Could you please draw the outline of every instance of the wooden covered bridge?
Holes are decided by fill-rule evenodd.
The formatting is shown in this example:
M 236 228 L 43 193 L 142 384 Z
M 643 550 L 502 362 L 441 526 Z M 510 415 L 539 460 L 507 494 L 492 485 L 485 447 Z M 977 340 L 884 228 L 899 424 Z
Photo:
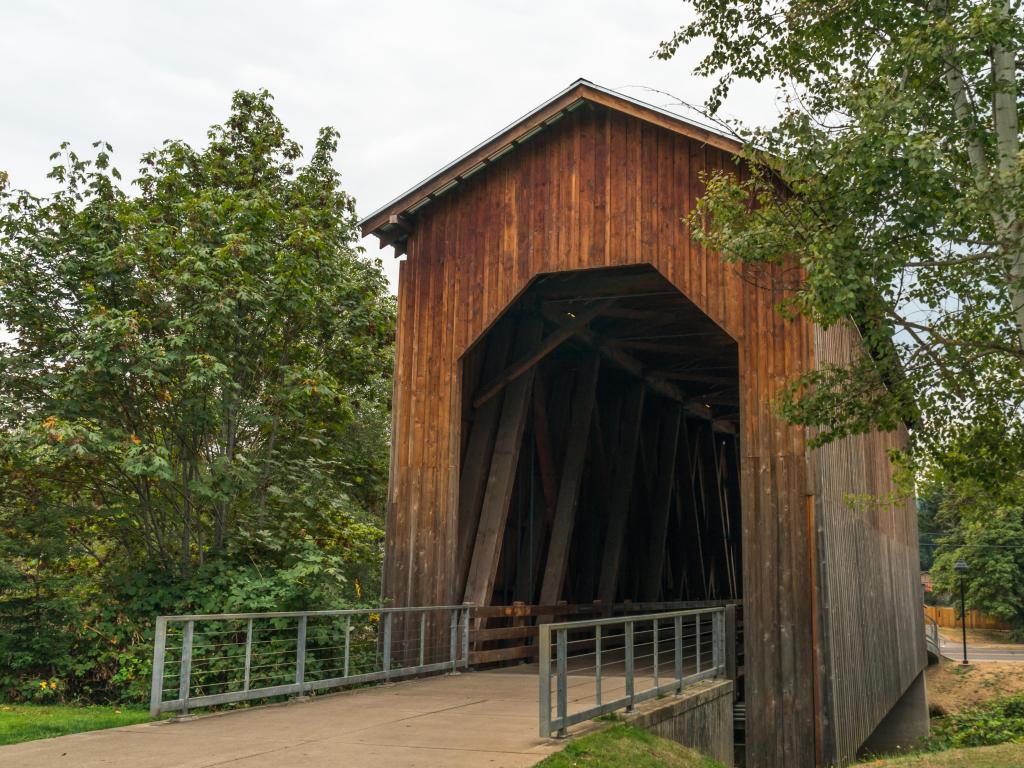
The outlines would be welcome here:
M 537 623 L 565 617 L 724 603 L 741 605 L 738 690 L 749 766 L 821 766 L 852 757 L 891 713 L 904 717 L 909 701 L 923 702 L 924 652 L 917 580 L 916 516 L 911 500 L 895 502 L 887 451 L 903 444 L 904 433 L 859 435 L 815 451 L 808 449 L 806 431 L 783 422 L 771 405 L 782 384 L 801 371 L 863 353 L 854 327 L 819 328 L 778 314 L 778 281 L 753 280 L 691 240 L 684 220 L 702 193 L 705 172 L 744 173 L 731 138 L 581 80 L 371 215 L 361 225 L 405 258 L 400 268 L 393 435 L 384 581 L 385 595 L 398 607 L 470 603 L 477 607 L 471 661 L 481 664 L 528 658 L 536 653 Z

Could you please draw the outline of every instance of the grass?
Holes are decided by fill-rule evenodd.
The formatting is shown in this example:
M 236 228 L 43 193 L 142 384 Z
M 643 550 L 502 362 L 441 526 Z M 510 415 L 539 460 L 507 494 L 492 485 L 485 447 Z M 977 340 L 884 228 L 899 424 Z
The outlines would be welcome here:
M 861 766 L 871 766 L 875 768 L 1018 768 L 1024 764 L 1024 744 L 1003 744 L 1003 745 L 952 750 L 878 759 L 857 764 Z
M 940 664 L 930 666 L 926 671 L 926 682 L 929 707 L 933 715 L 946 715 L 982 705 L 994 699 L 1024 693 L 1024 665 L 1019 662 L 983 662 L 964 667 L 955 662 L 943 659 Z
M 81 732 L 135 724 L 151 720 L 148 710 L 137 708 L 106 706 L 74 706 L 18 704 L 0 704 L 0 745 L 5 745 Z
M 620 723 L 573 740 L 561 752 L 551 755 L 539 764 L 536 768 L 572 768 L 585 765 L 589 768 L 722 768 L 719 763 L 679 744 L 625 724 Z
M 690 749 L 631 726 L 620 723 L 573 740 L 560 752 L 547 757 L 536 768 L 722 768 L 719 763 Z M 1024 765 L 1024 744 L 1005 744 L 1001 745 L 875 759 L 857 764 L 863 768 L 1019 768 Z
M 1020 649 L 1024 644 L 1014 640 L 1013 632 L 1009 630 L 968 629 L 967 634 L 969 647 L 986 648 L 999 648 Z M 962 628 L 940 627 L 939 631 L 945 640 L 959 644 L 962 639 Z

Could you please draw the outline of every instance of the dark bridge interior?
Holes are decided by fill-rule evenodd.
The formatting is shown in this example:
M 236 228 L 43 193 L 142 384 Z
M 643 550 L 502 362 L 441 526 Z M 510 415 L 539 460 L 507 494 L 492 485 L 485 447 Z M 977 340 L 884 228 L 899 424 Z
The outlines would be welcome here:
M 584 603 L 669 602 L 741 599 L 738 358 L 736 342 L 652 268 L 644 266 L 564 272 L 537 278 L 463 358 L 462 441 L 459 511 L 459 587 L 466 601 L 481 605 Z

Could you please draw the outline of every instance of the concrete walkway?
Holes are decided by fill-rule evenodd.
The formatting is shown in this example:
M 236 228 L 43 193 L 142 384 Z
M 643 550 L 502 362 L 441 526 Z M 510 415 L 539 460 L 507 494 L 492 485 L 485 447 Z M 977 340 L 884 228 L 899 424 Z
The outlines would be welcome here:
M 538 736 L 536 667 L 532 666 L 489 672 L 478 672 L 419 680 L 319 697 L 308 702 L 257 708 L 179 722 L 157 722 L 0 747 L 1 768 L 203 768 L 218 766 L 241 768 L 352 766 L 438 768 L 531 766 L 563 745 Z

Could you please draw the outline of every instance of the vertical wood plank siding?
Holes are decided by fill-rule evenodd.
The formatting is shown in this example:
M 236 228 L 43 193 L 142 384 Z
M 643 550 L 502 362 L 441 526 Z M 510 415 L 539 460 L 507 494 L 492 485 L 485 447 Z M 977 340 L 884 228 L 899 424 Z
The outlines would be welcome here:
M 822 618 L 829 659 L 826 681 L 832 701 L 836 758 L 845 762 L 853 758 L 856 751 L 926 665 L 920 592 L 917 520 L 913 499 L 899 497 L 894 487 L 887 452 L 905 446 L 906 434 L 902 431 L 850 437 L 812 451 L 810 460 L 815 488 L 820 577 L 827 600 Z M 813 333 L 817 364 L 846 364 L 862 353 L 858 332 L 850 326 L 836 326 L 826 331 L 819 328 Z
M 782 297 L 778 288 L 760 287 L 692 242 L 683 220 L 703 191 L 702 171 L 736 167 L 730 154 L 625 114 L 586 104 L 418 212 L 400 271 L 393 433 L 384 589 L 395 605 L 442 604 L 462 600 L 456 589 L 458 460 L 463 439 L 461 397 L 464 354 L 538 274 L 574 269 L 647 263 L 653 266 L 739 343 L 741 483 L 748 759 L 749 766 L 804 766 L 816 763 L 815 654 L 812 635 L 813 578 L 806 497 L 811 491 L 804 433 L 776 417 L 771 404 L 783 382 L 812 365 L 813 331 L 801 320 L 785 321 L 774 308 Z M 858 675 L 896 652 L 886 686 L 906 685 L 919 668 L 915 649 L 898 645 L 917 635 L 881 631 L 921 615 L 906 608 L 905 572 L 914 531 L 902 511 L 862 522 L 844 518 L 837 501 L 847 481 L 839 464 L 846 463 L 854 488 L 884 488 L 890 471 L 880 452 L 892 438 L 877 436 L 821 453 L 818 481 L 827 495 L 824 545 L 837 548 L 824 572 L 829 583 L 832 655 L 841 665 L 872 661 L 856 671 Z M 843 744 L 854 742 L 882 704 L 891 705 L 902 689 L 883 699 L 871 694 L 870 712 L 856 713 L 851 666 L 842 666 L 834 680 L 843 718 L 856 717 Z M 862 595 L 852 578 L 870 578 L 872 590 L 894 589 L 901 602 Z M 871 631 L 851 650 L 842 645 L 853 621 L 862 621 Z M 852 574 L 840 558 L 860 558 Z M 860 551 L 846 552 L 847 541 L 858 543 Z

